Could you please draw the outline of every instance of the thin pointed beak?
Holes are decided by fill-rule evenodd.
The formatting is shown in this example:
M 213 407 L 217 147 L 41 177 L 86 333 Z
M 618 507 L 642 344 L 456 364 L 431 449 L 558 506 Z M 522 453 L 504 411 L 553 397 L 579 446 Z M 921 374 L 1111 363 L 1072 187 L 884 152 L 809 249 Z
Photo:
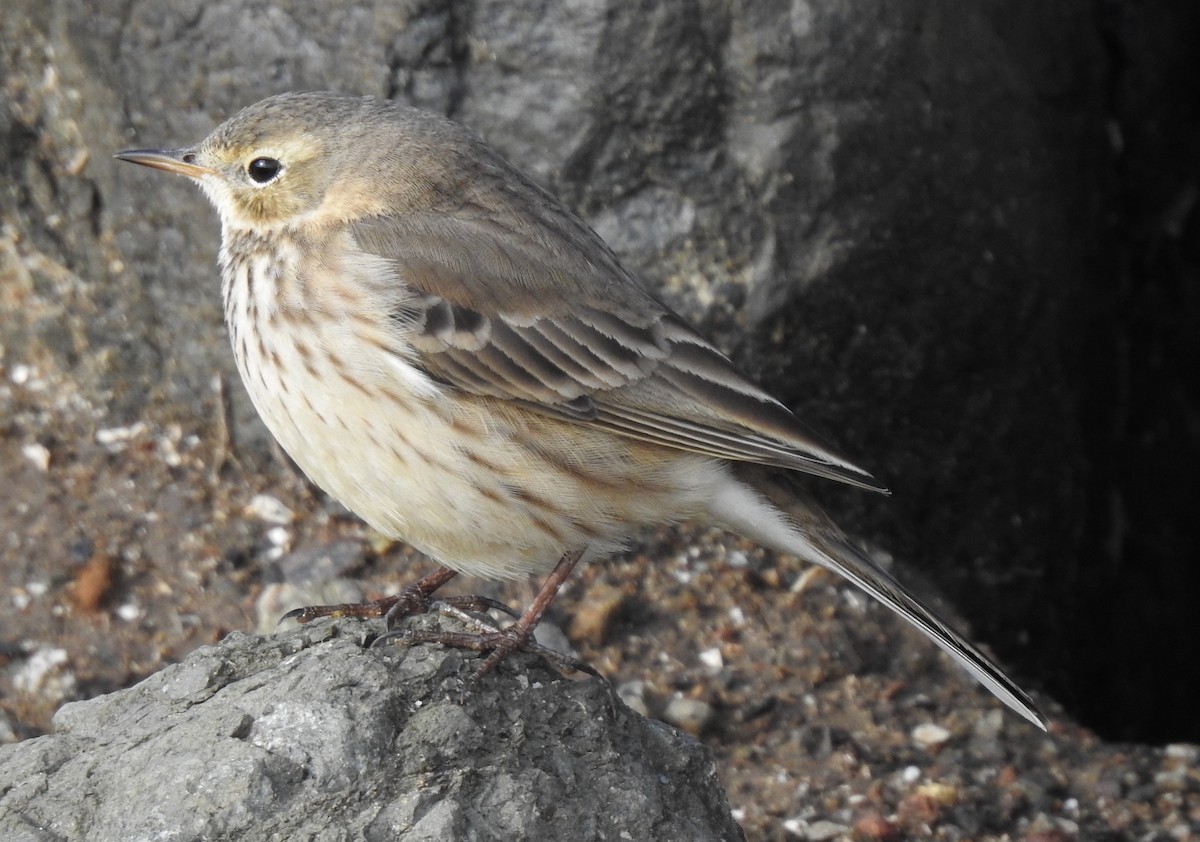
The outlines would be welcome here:
M 196 154 L 193 149 L 150 149 L 146 150 L 127 150 L 116 153 L 115 158 L 195 179 L 214 174 L 214 170 L 195 163 Z

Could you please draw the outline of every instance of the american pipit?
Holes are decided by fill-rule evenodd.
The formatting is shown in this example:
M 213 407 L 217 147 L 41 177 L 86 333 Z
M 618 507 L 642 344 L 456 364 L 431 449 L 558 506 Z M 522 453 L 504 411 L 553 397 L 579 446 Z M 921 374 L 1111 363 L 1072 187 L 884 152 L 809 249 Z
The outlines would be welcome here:
M 475 645 L 490 652 L 485 669 L 522 644 L 576 562 L 612 554 L 641 526 L 693 518 L 727 528 L 774 550 L 808 560 L 844 576 L 922 631 L 1015 711 L 1044 728 L 1032 702 L 994 663 L 940 620 L 819 516 L 787 517 L 744 477 L 745 465 L 789 469 L 882 491 L 870 475 L 811 434 L 784 405 L 748 380 L 727 358 L 649 293 L 584 222 L 499 157 L 476 135 L 451 121 L 386 101 L 320 92 L 275 96 L 243 110 L 193 148 L 125 151 L 118 158 L 187 176 L 201 186 L 221 215 L 224 312 L 241 376 L 265 424 L 311 479 L 382 533 L 405 540 L 445 566 L 400 598 L 375 605 L 381 611 L 427 597 L 458 571 L 492 578 L 551 572 L 533 605 L 509 629 L 479 636 Z

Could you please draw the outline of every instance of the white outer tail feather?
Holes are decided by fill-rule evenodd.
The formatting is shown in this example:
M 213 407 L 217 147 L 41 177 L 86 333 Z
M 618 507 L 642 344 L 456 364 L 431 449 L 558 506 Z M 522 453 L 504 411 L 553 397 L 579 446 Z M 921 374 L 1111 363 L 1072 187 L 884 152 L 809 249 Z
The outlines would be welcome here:
M 985 687 L 1015 712 L 1044 731 L 1046 723 L 1029 696 L 1007 677 L 995 663 L 952 629 L 934 613 L 919 602 L 898 582 L 832 529 L 809 535 L 791 523 L 785 515 L 755 491 L 731 477 L 727 477 L 715 487 L 709 514 L 729 529 L 769 548 L 817 564 L 845 578 L 913 625 L 960 664 Z

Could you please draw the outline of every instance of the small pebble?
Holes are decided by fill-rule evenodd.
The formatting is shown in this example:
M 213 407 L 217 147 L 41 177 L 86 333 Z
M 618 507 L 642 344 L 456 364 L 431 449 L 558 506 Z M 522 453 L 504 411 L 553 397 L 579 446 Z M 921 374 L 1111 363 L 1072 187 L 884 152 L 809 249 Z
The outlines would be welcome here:
M 93 555 L 75 574 L 72 598 L 76 608 L 80 611 L 86 613 L 98 610 L 109 594 L 113 586 L 116 567 L 111 557 L 105 553 L 99 552 Z
M 22 454 L 42 472 L 47 472 L 49 468 L 51 454 L 49 449 L 44 445 L 37 442 L 25 444 L 22 448 Z
M 662 714 L 663 720 L 694 736 L 701 734 L 712 720 L 715 712 L 711 705 L 701 700 L 676 695 L 667 705 Z
M 255 494 L 244 508 L 244 514 L 267 523 L 282 525 L 290 524 L 294 519 L 294 512 L 277 498 L 268 494 Z
M 954 785 L 938 782 L 930 782 L 917 787 L 917 794 L 941 806 L 952 806 L 958 802 L 958 789 Z
M 54 702 L 60 702 L 74 695 L 77 685 L 75 675 L 67 668 L 69 657 L 65 649 L 46 646 L 38 648 L 29 656 L 24 665 L 13 673 L 13 685 L 16 690 Z
M 850 829 L 844 825 L 828 820 L 818 820 L 808 825 L 803 832 L 803 837 L 810 842 L 826 842 L 844 837 L 848 834 Z
M 900 827 L 894 822 L 890 821 L 878 814 L 872 814 L 864 817 L 855 823 L 853 830 L 856 838 L 879 840 L 883 842 L 894 842 L 901 838 Z
M 710 671 L 715 673 L 724 667 L 724 660 L 720 649 L 715 647 L 700 652 L 698 656 L 702 664 Z
M 946 728 L 932 723 L 925 723 L 915 726 L 910 735 L 914 744 L 923 749 L 931 749 L 940 747 L 948 741 L 952 735 Z
M 148 428 L 144 422 L 139 421 L 132 425 L 121 427 L 104 428 L 96 431 L 95 437 L 98 443 L 105 447 L 111 453 L 117 453 L 123 451 L 130 441 L 142 435 Z

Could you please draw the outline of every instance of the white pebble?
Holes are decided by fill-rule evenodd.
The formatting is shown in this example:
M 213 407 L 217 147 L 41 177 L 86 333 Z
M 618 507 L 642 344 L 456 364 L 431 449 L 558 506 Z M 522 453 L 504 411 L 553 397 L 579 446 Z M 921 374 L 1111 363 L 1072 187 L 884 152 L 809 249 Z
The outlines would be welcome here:
M 692 734 L 698 734 L 710 723 L 714 715 L 714 709 L 706 702 L 681 696 L 675 696 L 667 705 L 663 713 L 663 719 L 673 725 Z
M 39 695 L 57 702 L 73 694 L 76 687 L 76 680 L 74 674 L 64 668 L 69 659 L 65 649 L 43 646 L 33 652 L 22 667 L 13 674 L 13 687 L 19 691 Z
M 51 454 L 48 448 L 42 444 L 37 442 L 25 444 L 22 448 L 23 455 L 39 469 L 43 472 L 48 471 Z
M 247 516 L 253 517 L 268 523 L 284 525 L 291 523 L 294 518 L 294 512 L 277 498 L 268 494 L 256 494 L 245 507 L 244 512 Z
M 828 820 L 819 820 L 810 824 L 804 832 L 804 838 L 810 842 L 827 842 L 831 840 L 843 838 L 849 834 L 851 828 Z
M 724 664 L 723 658 L 719 648 L 714 647 L 698 653 L 699 660 L 710 670 L 715 672 L 723 668 Z
M 1190 744 L 1174 743 L 1166 745 L 1164 752 L 1167 757 L 1181 759 L 1191 763 L 1196 763 L 1200 758 L 1200 746 Z
M 96 441 L 114 454 L 125 449 L 130 441 L 146 431 L 147 425 L 140 421 L 132 425 L 123 427 L 104 428 L 96 431 Z
M 910 735 L 914 743 L 919 747 L 926 749 L 939 747 L 948 741 L 951 736 L 950 731 L 943 727 L 932 723 L 924 723 L 915 727 Z
M 23 385 L 28 382 L 33 375 L 33 370 L 28 364 L 15 364 L 10 368 L 9 375 L 12 382 L 17 385 Z

